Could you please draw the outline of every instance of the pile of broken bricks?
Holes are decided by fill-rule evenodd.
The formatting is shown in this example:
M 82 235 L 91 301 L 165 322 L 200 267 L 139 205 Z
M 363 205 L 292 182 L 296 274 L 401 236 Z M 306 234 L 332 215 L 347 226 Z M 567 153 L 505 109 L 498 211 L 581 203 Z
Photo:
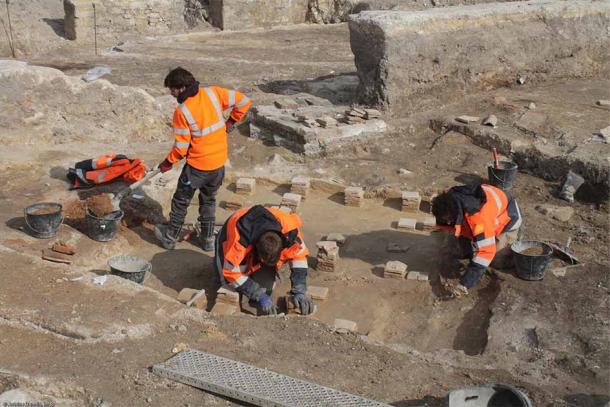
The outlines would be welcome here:
M 76 253 L 76 249 L 72 246 L 62 241 L 57 241 L 52 245 L 50 249 L 42 249 L 41 259 L 49 261 L 59 263 L 68 264 L 72 264 L 73 257 Z
M 379 110 L 373 109 L 363 109 L 354 107 L 344 113 L 345 115 L 342 120 L 348 124 L 356 124 L 364 122 L 366 120 L 368 120 L 380 118 L 381 114 Z

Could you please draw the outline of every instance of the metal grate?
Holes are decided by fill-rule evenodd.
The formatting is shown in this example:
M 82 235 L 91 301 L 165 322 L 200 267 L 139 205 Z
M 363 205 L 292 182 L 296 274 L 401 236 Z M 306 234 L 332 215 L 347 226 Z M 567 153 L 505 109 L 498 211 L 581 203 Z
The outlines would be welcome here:
M 308 382 L 300 380 L 246 364 L 207 353 L 194 350 L 186 350 L 167 361 L 153 366 L 153 372 L 158 375 L 208 391 L 246 402 L 262 406 L 296 406 L 300 407 L 337 406 L 390 406 L 385 404 Z

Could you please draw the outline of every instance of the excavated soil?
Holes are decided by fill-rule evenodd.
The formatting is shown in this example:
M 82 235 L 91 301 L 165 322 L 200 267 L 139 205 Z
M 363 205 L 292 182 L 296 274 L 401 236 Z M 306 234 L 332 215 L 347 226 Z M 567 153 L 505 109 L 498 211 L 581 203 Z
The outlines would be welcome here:
M 87 207 L 93 214 L 99 218 L 101 218 L 110 213 L 114 211 L 114 210 L 110 196 L 106 194 L 102 194 L 89 197 L 85 200 L 86 209 Z
M 522 254 L 530 256 L 540 256 L 545 255 L 546 251 L 544 247 L 531 247 L 519 252 Z
M 59 211 L 55 208 L 40 208 L 30 213 L 33 215 L 46 215 L 56 213 Z

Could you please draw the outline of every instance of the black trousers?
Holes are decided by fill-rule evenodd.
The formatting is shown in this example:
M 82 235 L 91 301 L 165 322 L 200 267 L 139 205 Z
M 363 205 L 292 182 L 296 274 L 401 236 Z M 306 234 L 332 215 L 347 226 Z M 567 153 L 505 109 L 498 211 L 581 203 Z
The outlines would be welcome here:
M 175 230 L 180 230 L 184 223 L 190 203 L 194 196 L 196 190 L 199 190 L 199 215 L 198 220 L 200 223 L 207 222 L 214 222 L 215 218 L 216 200 L 216 195 L 224 179 L 225 171 L 224 166 L 218 169 L 210 171 L 202 171 L 194 168 L 186 164 L 183 169 L 179 179 L 177 187 L 172 199 L 169 225 Z

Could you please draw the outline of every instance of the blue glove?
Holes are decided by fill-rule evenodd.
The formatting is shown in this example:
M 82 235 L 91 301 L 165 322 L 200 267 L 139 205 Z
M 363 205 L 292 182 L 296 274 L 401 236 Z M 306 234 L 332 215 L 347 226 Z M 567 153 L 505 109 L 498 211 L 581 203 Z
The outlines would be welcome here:
M 307 315 L 311 314 L 314 310 L 314 305 L 313 301 L 310 297 L 303 293 L 297 293 L 293 295 L 293 301 L 295 308 L 300 310 L 301 315 Z
M 258 307 L 262 314 L 265 315 L 276 315 L 277 311 L 275 306 L 270 296 L 266 294 L 262 294 L 259 299 L 258 302 Z

